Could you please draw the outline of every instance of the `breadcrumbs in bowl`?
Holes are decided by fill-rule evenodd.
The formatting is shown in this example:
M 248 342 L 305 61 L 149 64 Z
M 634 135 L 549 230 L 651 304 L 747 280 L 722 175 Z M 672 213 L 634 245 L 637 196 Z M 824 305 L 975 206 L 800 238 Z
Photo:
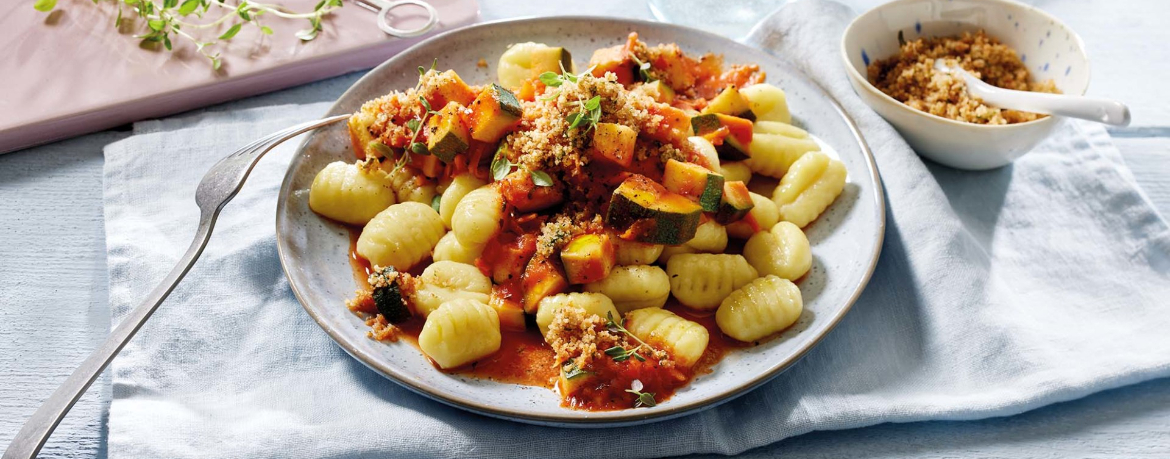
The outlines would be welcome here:
M 928 38 L 922 38 L 902 43 L 898 55 L 875 61 L 867 67 L 868 79 L 879 90 L 912 108 L 941 117 L 976 124 L 1002 125 L 1027 122 L 1043 118 L 1047 115 L 991 107 L 984 104 L 980 99 L 969 96 L 961 77 L 935 71 L 933 66 L 936 59 L 945 59 L 949 65 L 958 65 L 989 84 L 1006 89 L 1053 93 L 1060 93 L 1052 79 L 1038 82 L 1032 80 L 1028 70 L 1014 50 L 980 30 L 976 33 L 964 32 L 961 36 Z

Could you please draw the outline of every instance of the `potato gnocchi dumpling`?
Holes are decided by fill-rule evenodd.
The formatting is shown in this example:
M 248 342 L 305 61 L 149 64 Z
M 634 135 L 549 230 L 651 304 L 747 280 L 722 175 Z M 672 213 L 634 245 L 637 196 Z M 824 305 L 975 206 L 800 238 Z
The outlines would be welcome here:
M 442 368 L 447 369 L 458 367 L 492 354 L 499 350 L 502 338 L 499 321 L 496 311 L 484 303 L 473 299 L 461 298 L 444 303 L 428 316 L 417 341 L 422 351 Z
M 460 243 L 466 246 L 473 246 L 482 245 L 498 232 L 502 225 L 504 201 L 501 195 L 494 187 L 484 186 L 467 193 L 457 204 L 452 217 L 452 230 Z
M 482 254 L 484 247 L 483 245 L 473 246 L 465 246 L 458 241 L 453 232 L 447 232 L 439 241 L 433 251 L 433 261 L 451 261 L 473 265 Z
M 613 243 L 617 265 L 646 265 L 654 263 L 662 253 L 664 246 L 660 244 L 650 244 L 631 241 L 627 241 L 617 236 L 613 236 L 609 238 Z
M 695 322 L 687 320 L 667 310 L 660 308 L 644 308 L 629 312 L 625 317 L 625 327 L 638 338 L 653 346 L 663 346 L 672 356 L 678 364 L 684 367 L 691 367 L 700 360 L 709 343 L 709 333 L 706 328 Z
M 785 175 L 774 192 L 773 199 L 779 211 L 780 218 L 802 228 L 817 218 L 843 191 L 846 181 L 846 170 L 843 163 L 821 152 L 810 152 L 796 161 Z
M 603 294 L 611 299 L 618 311 L 623 313 L 642 308 L 655 307 L 662 307 L 666 302 L 670 294 L 670 284 L 668 276 L 664 270 L 656 266 L 636 265 L 632 266 L 618 266 L 603 280 L 585 285 L 584 290 L 588 292 L 595 292 Z
M 770 228 L 780 221 L 779 211 L 777 206 L 774 201 L 762 195 L 752 192 L 750 196 L 754 205 L 749 215 L 756 223 L 760 231 Z M 739 239 L 748 239 L 758 231 L 747 222 L 741 220 L 730 224 L 726 228 L 729 235 Z
M 762 276 L 773 275 L 786 279 L 794 281 L 803 276 L 811 268 L 812 258 L 809 241 L 801 229 L 794 224 L 786 221 L 782 221 L 773 226 L 769 231 L 761 231 L 752 236 L 744 246 L 744 255 L 747 260 Z
M 716 323 L 724 334 L 743 342 L 752 342 L 786 329 L 797 321 L 803 310 L 802 297 L 799 288 L 790 281 L 773 275 L 757 279 L 730 294 L 721 303 L 716 313 Z
M 680 254 L 671 258 L 667 265 L 666 272 L 670 278 L 671 292 L 680 303 L 689 307 L 700 310 L 708 310 L 715 309 L 723 299 L 733 291 L 746 284 L 759 276 L 755 268 L 750 265 L 743 256 L 731 254 Z
M 786 96 L 783 90 L 770 84 L 763 83 L 740 88 L 740 93 L 746 98 L 752 111 L 756 115 L 757 120 L 774 121 L 791 124 L 791 116 L 786 101 Z
M 731 161 L 727 162 L 724 162 L 719 166 L 726 182 L 739 181 L 744 183 L 745 185 L 749 183 L 752 177 L 752 171 L 745 161 Z
M 400 271 L 407 271 L 429 255 L 445 231 L 441 218 L 430 206 L 415 202 L 405 202 L 392 205 L 379 213 L 366 224 L 361 233 L 356 244 L 356 251 L 372 265 L 381 266 L 391 266 Z
M 440 307 L 443 303 L 457 299 L 469 299 L 485 303 L 490 300 L 491 289 L 492 285 L 491 280 L 474 266 L 452 261 L 437 261 L 426 268 L 418 278 L 419 284 L 411 297 L 411 302 L 417 314 L 427 316 Z
M 475 177 L 468 173 L 464 173 L 456 176 L 446 187 L 441 194 L 439 212 L 446 226 L 450 229 L 452 226 L 452 219 L 458 204 L 467 194 L 474 190 L 485 186 L 486 182 Z
M 536 315 L 536 322 L 541 335 L 546 337 L 550 325 L 555 317 L 557 310 L 566 307 L 575 307 L 583 310 L 586 315 L 596 315 L 604 319 L 612 315 L 615 319 L 621 316 L 609 297 L 599 293 L 564 293 L 545 297 L 540 301 Z
M 779 122 L 757 121 L 753 127 L 754 131 L 752 141 L 752 157 L 744 161 L 754 172 L 776 178 L 782 178 L 794 162 L 806 153 L 812 151 L 820 151 L 820 147 L 804 130 Z
M 309 206 L 314 212 L 347 224 L 363 225 L 384 209 L 396 203 L 396 196 L 389 179 L 379 172 L 371 172 L 358 165 L 338 161 L 329 164 L 316 175 L 310 188 Z
M 391 169 L 388 171 L 392 186 L 396 193 L 399 202 L 416 202 L 430 205 L 436 193 L 436 184 L 416 169 L 408 166 L 395 170 Z M 383 170 L 390 166 L 386 163 L 382 163 Z

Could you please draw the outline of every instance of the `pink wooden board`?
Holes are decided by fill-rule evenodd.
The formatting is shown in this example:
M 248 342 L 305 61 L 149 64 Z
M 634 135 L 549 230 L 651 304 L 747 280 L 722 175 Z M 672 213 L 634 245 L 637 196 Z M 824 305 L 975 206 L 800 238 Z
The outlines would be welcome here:
M 294 35 L 307 27 L 309 21 L 283 19 L 264 14 L 263 23 L 275 30 L 272 36 L 262 36 L 255 27 L 246 27 L 221 50 L 224 62 L 219 72 L 186 40 L 174 40 L 174 52 L 141 49 L 135 35 L 140 28 L 115 29 L 116 7 L 111 1 L 62 0 L 51 14 L 35 11 L 29 1 L 8 1 L 0 3 L 0 89 L 0 153 L 109 128 L 142 119 L 153 118 L 265 92 L 272 91 L 375 66 L 405 48 L 431 35 L 475 22 L 479 15 L 478 0 L 427 0 L 439 13 L 439 23 L 427 35 L 406 39 L 387 36 L 376 26 L 376 14 L 349 0 L 323 22 L 324 30 L 315 41 L 303 42 Z M 425 23 L 425 12 L 419 7 L 399 7 L 392 12 L 395 27 L 408 28 Z M 296 12 L 311 11 L 318 0 L 291 0 L 281 3 Z M 214 6 L 206 17 L 218 17 Z

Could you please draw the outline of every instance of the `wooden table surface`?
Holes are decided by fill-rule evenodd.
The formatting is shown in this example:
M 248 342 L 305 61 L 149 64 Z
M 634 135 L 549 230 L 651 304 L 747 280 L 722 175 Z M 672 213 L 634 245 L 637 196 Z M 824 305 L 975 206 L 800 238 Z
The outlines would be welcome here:
M 108 131 L 0 156 L 0 445 L 7 445 L 22 423 L 109 331 L 105 237 L 102 209 L 102 146 L 129 135 L 126 131 Z M 1096 394 L 1011 417 L 969 422 L 924 422 L 884 425 L 844 431 L 811 433 L 746 453 L 744 457 L 923 457 L 1170 457 L 1170 378 Z M 1123 3 L 1097 0 L 1031 2 L 1064 20 L 1084 37 L 1095 71 L 1089 94 L 1120 99 L 1132 106 L 1134 126 L 1110 131 L 1143 190 L 1164 215 L 1170 215 L 1170 90 L 1162 83 L 1170 68 L 1164 43 L 1170 42 L 1170 1 L 1138 0 Z M 42 457 L 105 457 L 106 422 L 110 398 L 107 374 L 83 397 L 42 451 Z M 651 19 L 650 11 L 642 1 L 598 0 L 573 3 L 484 0 L 481 17 L 486 20 L 519 16 L 563 14 L 596 14 Z M 348 76 L 209 108 L 215 110 L 330 100 L 343 92 L 359 75 Z M 860 12 L 880 1 L 856 0 L 847 2 Z

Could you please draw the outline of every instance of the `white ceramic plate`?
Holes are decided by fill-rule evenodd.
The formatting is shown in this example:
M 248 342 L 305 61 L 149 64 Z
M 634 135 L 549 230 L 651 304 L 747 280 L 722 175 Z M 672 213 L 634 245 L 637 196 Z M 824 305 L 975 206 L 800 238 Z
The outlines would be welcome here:
M 517 20 L 483 24 L 439 35 L 392 58 L 355 83 L 329 111 L 329 115 L 355 112 L 364 101 L 416 84 L 418 65 L 428 66 L 437 57 L 440 68 L 453 68 L 471 85 L 494 81 L 496 60 L 510 43 L 533 41 L 568 47 L 579 66 L 586 62 L 594 49 L 624 43 L 629 32 L 636 31 L 649 43 L 677 43 L 686 53 L 722 53 L 727 63 L 757 63 L 768 74 L 768 81 L 785 88 L 795 121 L 832 148 L 848 168 L 848 184 L 843 194 L 828 211 L 806 229 L 815 257 L 810 275 L 800 284 L 806 308 L 798 323 L 780 336 L 759 346 L 730 353 L 722 362 L 656 407 L 607 412 L 574 411 L 560 406 L 558 394 L 549 389 L 511 385 L 441 373 L 409 342 L 381 343 L 367 337 L 368 327 L 343 305 L 356 289 L 347 254 L 350 242 L 347 230 L 316 215 L 308 209 L 308 191 L 315 174 L 331 161 L 356 159 L 343 123 L 316 131 L 303 142 L 287 173 L 278 203 L 276 233 L 281 261 L 295 293 L 307 311 L 342 348 L 369 367 L 415 392 L 454 406 L 490 416 L 545 425 L 595 427 L 642 423 L 680 416 L 730 400 L 772 379 L 798 360 L 840 320 L 860 294 L 877 262 L 884 231 L 884 205 L 879 177 L 871 154 L 851 121 L 825 92 L 790 64 L 758 50 L 709 33 L 661 23 L 582 17 Z M 478 68 L 475 63 L 482 58 L 489 62 L 488 68 Z

